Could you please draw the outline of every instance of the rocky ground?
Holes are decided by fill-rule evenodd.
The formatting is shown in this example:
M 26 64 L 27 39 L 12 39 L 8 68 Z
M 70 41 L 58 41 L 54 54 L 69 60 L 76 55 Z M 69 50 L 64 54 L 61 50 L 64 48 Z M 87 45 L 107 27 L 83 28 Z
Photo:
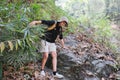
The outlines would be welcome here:
M 3 72 L 4 77 L 3 80 L 120 80 L 120 73 L 119 68 L 115 65 L 118 65 L 118 63 L 116 60 L 116 56 L 106 47 L 98 43 L 94 42 L 94 40 L 86 35 L 80 34 L 82 33 L 78 33 L 76 34 L 72 34 L 68 35 L 65 39 L 65 42 L 66 46 L 70 49 L 62 49 L 59 44 L 60 43 L 57 43 L 58 47 L 57 46 L 58 58 L 58 69 L 59 73 L 63 74 L 65 77 L 62 79 L 56 79 L 52 76 L 51 63 L 50 56 L 48 61 L 48 63 L 47 61 L 45 72 L 46 70 L 46 77 L 39 75 L 40 69 L 40 61 L 38 62 L 34 62 L 28 63 L 25 67 L 21 67 L 18 71 L 14 71 L 14 68 L 9 66 L 7 70 L 4 64 L 4 74 Z

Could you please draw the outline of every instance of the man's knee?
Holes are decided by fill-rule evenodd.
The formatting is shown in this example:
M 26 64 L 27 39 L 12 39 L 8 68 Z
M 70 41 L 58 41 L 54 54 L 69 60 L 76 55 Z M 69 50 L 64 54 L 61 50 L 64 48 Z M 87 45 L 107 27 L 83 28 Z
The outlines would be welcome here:
M 56 58 L 57 57 L 57 53 L 56 52 L 52 52 L 52 54 L 51 52 L 52 58 Z
M 48 53 L 44 53 L 43 58 L 46 59 L 48 58 Z

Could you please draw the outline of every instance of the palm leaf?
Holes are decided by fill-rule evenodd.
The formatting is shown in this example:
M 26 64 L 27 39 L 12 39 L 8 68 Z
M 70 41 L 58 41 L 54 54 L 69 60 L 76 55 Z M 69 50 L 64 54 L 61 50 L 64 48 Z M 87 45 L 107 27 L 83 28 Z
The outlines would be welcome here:
M 18 42 L 16 40 L 15 48 L 16 46 L 16 50 L 18 50 Z
M 14 46 L 12 42 L 10 41 L 8 41 L 8 44 L 10 48 L 10 50 L 13 50 Z
M 22 47 L 21 41 L 18 39 L 17 41 L 19 46 Z
M 1 41 L 0 46 L 1 54 L 5 48 L 5 46 L 4 42 L 2 42 Z

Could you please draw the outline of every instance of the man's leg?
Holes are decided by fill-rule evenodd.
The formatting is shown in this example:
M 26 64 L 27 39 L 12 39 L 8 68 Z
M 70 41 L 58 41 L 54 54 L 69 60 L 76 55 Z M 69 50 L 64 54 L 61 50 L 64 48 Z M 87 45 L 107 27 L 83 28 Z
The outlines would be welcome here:
M 56 51 L 52 51 L 51 53 L 52 59 L 53 71 L 53 73 L 54 77 L 61 78 L 65 77 L 64 76 L 60 74 L 57 73 L 57 55 Z
M 53 72 L 53 76 L 59 78 L 63 78 L 64 76 L 60 74 L 57 73 L 57 58 L 56 47 L 55 43 L 51 43 L 49 47 L 49 51 L 51 52 L 52 60 Z
M 43 55 L 41 67 L 41 70 L 40 75 L 45 76 L 45 74 L 44 70 L 46 62 L 48 58 L 48 53 L 46 52 L 44 52 Z
M 41 70 L 44 70 L 45 65 L 48 58 L 48 52 L 44 52 L 43 55 L 42 61 Z
M 53 51 L 51 52 L 52 60 L 53 72 L 56 72 L 57 70 L 57 55 L 56 51 Z

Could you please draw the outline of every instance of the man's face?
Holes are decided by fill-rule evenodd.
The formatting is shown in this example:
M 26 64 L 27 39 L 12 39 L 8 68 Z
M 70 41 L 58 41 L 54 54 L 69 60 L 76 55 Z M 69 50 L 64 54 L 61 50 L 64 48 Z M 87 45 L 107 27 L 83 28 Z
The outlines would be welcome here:
M 65 27 L 66 26 L 66 22 L 65 21 L 61 21 L 63 22 L 60 22 L 60 26 L 63 27 L 64 26 Z

